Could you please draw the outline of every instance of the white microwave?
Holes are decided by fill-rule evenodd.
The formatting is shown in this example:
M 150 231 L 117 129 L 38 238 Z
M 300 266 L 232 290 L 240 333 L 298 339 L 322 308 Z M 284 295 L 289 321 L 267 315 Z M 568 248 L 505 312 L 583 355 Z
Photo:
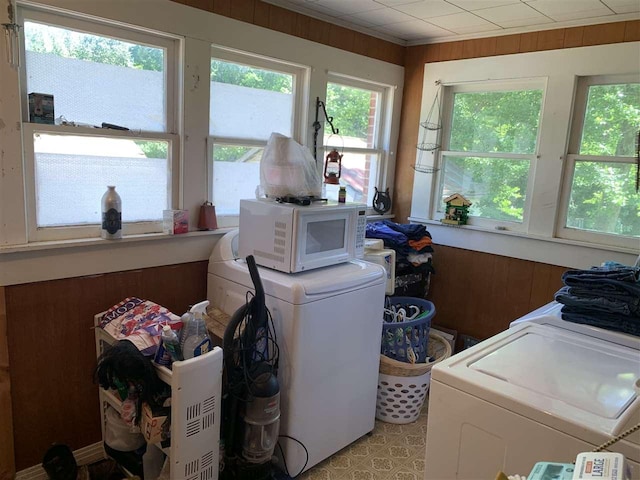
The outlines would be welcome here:
M 240 200 L 238 252 L 243 259 L 252 254 L 257 264 L 287 273 L 295 273 L 341 263 L 364 256 L 364 244 L 366 224 L 366 206 L 361 204 L 328 202 L 316 202 L 306 206 L 278 202 L 268 199 Z

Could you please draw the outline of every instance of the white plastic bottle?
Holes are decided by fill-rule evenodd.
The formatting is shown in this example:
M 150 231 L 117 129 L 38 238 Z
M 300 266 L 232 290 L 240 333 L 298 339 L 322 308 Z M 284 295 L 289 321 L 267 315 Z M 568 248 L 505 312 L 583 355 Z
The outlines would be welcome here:
M 188 329 L 185 333 L 183 347 L 184 360 L 204 354 L 212 349 L 212 343 L 208 333 L 204 317 L 209 301 L 203 301 L 193 306 L 189 311 L 194 314 L 188 324 Z
M 164 348 L 169 352 L 173 361 L 183 360 L 182 354 L 180 350 L 180 343 L 176 333 L 173 331 L 169 325 L 164 325 L 162 331 L 161 337 Z
M 101 237 L 105 239 L 118 239 L 122 238 L 122 221 L 121 217 L 122 213 L 122 205 L 120 196 L 115 190 L 116 186 L 107 186 L 108 189 L 102 197 L 102 206 L 101 210 L 102 214 L 101 231 Z

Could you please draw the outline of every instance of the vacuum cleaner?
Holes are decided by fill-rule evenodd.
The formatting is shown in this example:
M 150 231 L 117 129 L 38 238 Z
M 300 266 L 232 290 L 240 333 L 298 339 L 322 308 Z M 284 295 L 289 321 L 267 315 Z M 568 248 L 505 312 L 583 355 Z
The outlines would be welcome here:
M 278 441 L 280 420 L 280 390 L 277 378 L 279 352 L 270 313 L 266 307 L 264 291 L 257 267 L 253 256 L 247 256 L 246 261 L 255 290 L 255 295 L 247 294 L 247 302 L 233 314 L 225 331 L 223 340 L 224 360 L 224 377 L 222 440 L 224 450 L 221 480 L 267 480 L 292 478 L 278 470 L 272 462 L 275 447 Z

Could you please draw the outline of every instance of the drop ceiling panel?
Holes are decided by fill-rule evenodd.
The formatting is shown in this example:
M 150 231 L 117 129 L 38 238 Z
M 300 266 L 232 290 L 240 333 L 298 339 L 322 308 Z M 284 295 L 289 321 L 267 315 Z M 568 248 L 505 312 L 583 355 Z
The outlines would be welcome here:
M 468 12 L 454 14 L 436 17 L 429 19 L 429 22 L 444 29 L 450 30 L 456 33 L 461 34 L 472 32 L 480 32 L 500 29 L 500 27 L 478 16 Z
M 420 19 L 424 19 L 463 12 L 462 9 L 443 0 L 423 0 L 418 2 L 410 4 L 396 6 L 395 9 Z
M 313 8 L 322 7 L 336 12 L 342 15 L 347 15 L 355 13 L 364 12 L 384 8 L 386 7 L 372 0 L 318 0 L 313 4 Z
M 640 0 L 601 0 L 604 4 L 616 13 L 620 14 L 625 13 L 629 13 L 640 12 Z
M 353 17 L 369 22 L 373 25 L 378 26 L 410 21 L 416 19 L 404 13 L 387 7 L 383 7 L 385 8 L 353 14 Z
M 520 3 L 507 5 L 475 11 L 474 14 L 483 18 L 504 28 L 534 25 L 553 22 L 553 20 L 540 13 L 526 4 Z
M 447 0 L 448 2 L 461 8 L 468 11 L 473 11 L 488 8 L 496 7 L 511 4 L 516 4 L 520 3 L 520 0 Z
M 405 45 L 486 37 L 493 35 L 517 34 L 538 29 L 542 30 L 640 19 L 640 0 L 262 0 L 306 15 Z
M 556 21 L 563 21 L 612 15 L 614 14 L 610 9 L 598 0 L 529 0 L 526 4 Z

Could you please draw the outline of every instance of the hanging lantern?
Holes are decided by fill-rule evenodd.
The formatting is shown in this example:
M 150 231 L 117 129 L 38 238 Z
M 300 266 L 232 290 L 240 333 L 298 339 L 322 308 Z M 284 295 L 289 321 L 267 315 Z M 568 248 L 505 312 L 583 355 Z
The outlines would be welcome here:
M 334 148 L 327 155 L 325 160 L 324 173 L 325 182 L 323 183 L 336 185 L 339 184 L 339 179 L 341 175 L 341 162 L 343 155 L 341 154 Z

